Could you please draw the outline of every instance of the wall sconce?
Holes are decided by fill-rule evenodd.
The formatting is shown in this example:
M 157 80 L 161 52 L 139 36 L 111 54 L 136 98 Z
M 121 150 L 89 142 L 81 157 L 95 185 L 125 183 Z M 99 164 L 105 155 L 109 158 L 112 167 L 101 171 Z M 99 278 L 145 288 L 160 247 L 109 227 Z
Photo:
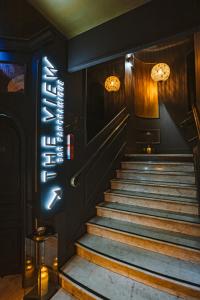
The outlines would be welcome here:
M 129 66 L 133 68 L 134 66 L 134 54 L 132 53 L 128 54 L 126 56 L 126 61 L 129 65 Z
M 169 78 L 170 74 L 170 67 L 165 63 L 161 63 L 154 65 L 151 71 L 151 77 L 154 81 L 158 82 L 159 81 L 165 81 Z
M 108 92 L 117 92 L 120 88 L 120 81 L 118 77 L 116 76 L 111 76 L 107 77 L 104 84 L 105 88 Z

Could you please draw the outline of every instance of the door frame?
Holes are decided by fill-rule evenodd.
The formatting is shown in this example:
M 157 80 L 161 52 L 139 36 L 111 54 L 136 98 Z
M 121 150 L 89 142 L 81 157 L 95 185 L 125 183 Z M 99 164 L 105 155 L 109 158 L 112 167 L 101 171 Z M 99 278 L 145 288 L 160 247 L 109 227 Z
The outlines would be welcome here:
M 17 117 L 15 117 L 12 113 L 8 113 L 1 109 L 0 110 L 0 119 L 5 119 L 9 121 L 13 126 L 19 138 L 20 148 L 20 172 L 21 192 L 20 203 L 21 209 L 22 207 L 21 212 L 22 228 L 20 236 L 21 253 L 22 261 L 21 269 L 20 273 L 22 274 L 22 278 L 23 278 L 25 259 L 25 242 L 26 222 L 26 206 L 25 197 L 27 194 L 27 177 L 26 158 L 27 160 L 26 150 L 25 135 L 22 127 Z

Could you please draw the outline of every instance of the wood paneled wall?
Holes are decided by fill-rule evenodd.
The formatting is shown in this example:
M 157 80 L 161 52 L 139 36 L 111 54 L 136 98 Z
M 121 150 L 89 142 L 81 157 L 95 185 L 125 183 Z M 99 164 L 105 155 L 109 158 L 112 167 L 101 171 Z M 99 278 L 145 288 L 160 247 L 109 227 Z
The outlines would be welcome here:
M 148 49 L 135 53 L 136 58 L 134 68 L 132 69 L 126 65 L 125 71 L 126 99 L 131 115 L 128 133 L 128 141 L 127 152 L 142 152 L 145 145 L 136 145 L 136 136 L 137 130 L 160 129 L 161 136 L 161 140 L 160 144 L 155 146 L 155 151 L 159 153 L 186 153 L 191 151 L 184 139 L 178 127 L 179 123 L 185 118 L 189 108 L 188 101 L 187 64 L 187 55 L 192 52 L 193 45 L 193 41 L 190 37 L 183 40 L 172 41 L 168 44 L 158 45 Z M 159 106 L 158 106 L 160 115 L 158 119 L 149 119 L 141 118 L 142 114 L 138 114 L 138 107 L 144 111 L 145 103 L 145 99 L 149 97 L 147 88 L 142 84 L 140 84 L 138 77 L 142 80 L 147 78 L 144 72 L 148 72 L 148 78 L 150 75 L 151 69 L 153 65 L 161 62 L 167 63 L 170 66 L 171 72 L 169 79 L 167 81 L 158 83 L 157 91 L 159 102 Z M 143 68 L 144 63 L 145 64 L 150 67 Z
M 158 89 L 157 82 L 153 81 L 151 77 L 151 70 L 154 64 L 150 63 L 145 63 L 135 58 L 134 86 L 135 86 L 134 92 L 135 114 L 137 117 L 150 118 L 159 118 L 159 112 L 158 93 Z

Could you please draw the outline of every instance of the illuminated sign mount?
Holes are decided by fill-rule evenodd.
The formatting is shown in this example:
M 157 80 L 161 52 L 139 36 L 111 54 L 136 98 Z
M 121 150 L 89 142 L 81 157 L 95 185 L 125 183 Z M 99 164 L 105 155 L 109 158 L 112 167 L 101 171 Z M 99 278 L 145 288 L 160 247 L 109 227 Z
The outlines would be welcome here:
M 41 162 L 40 166 L 41 172 L 40 182 L 41 184 L 41 198 L 44 208 L 50 210 L 63 198 L 63 190 L 61 184 L 60 186 L 59 178 L 64 162 L 64 82 L 59 79 L 57 75 L 58 71 L 49 60 L 47 57 L 43 57 L 42 62 L 42 72 L 41 95 L 41 145 L 40 143 L 41 151 Z

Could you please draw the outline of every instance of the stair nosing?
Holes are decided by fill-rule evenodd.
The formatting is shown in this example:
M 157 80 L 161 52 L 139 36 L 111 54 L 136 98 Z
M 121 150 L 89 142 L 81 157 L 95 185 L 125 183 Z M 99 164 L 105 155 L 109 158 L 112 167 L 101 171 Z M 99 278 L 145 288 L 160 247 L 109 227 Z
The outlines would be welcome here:
M 196 287 L 200 289 L 200 284 L 198 284 L 190 282 L 173 277 L 167 275 L 163 275 L 163 274 L 137 265 L 127 262 L 125 262 L 119 259 L 107 254 L 101 252 L 97 250 L 95 250 L 90 247 L 84 245 L 80 242 L 78 241 L 77 240 L 76 245 L 80 245 L 82 247 L 87 249 L 92 252 L 96 253 L 100 256 L 109 258 L 109 260 L 111 260 L 116 261 L 125 266 L 127 266 L 127 265 L 132 268 L 140 270 L 146 274 L 153 275 L 158 277 L 162 279 L 167 279 L 171 282 L 180 283 L 188 286 L 189 287 Z M 122 276 L 125 276 L 123 275 L 119 274 Z
M 160 239 L 153 237 L 149 237 L 145 235 L 129 232 L 129 231 L 121 229 L 117 229 L 109 226 L 98 224 L 95 223 L 91 221 L 89 221 L 85 224 L 87 225 L 91 225 L 100 228 L 104 228 L 114 232 L 122 233 L 126 235 L 139 237 L 145 240 L 147 240 L 152 241 L 157 243 L 160 242 L 167 245 L 173 245 L 179 248 L 181 248 L 185 250 L 187 250 L 189 249 L 194 251 L 198 253 L 200 253 L 200 249 L 189 246 L 184 246 L 180 244 L 176 244 L 176 243 L 163 240 L 164 239 Z M 126 222 L 129 223 L 131 222 Z M 169 230 L 168 232 L 170 232 Z
M 101 204 L 100 202 L 97 206 L 96 204 L 96 209 L 100 209 L 114 211 L 125 213 L 131 215 L 137 215 L 141 216 L 142 215 L 148 218 L 153 218 L 161 220 L 168 220 L 174 222 L 183 224 L 182 223 L 189 225 L 188 224 L 196 226 L 200 228 L 200 223 L 196 223 L 189 221 L 172 219 L 168 217 L 167 218 L 165 217 L 160 217 L 143 213 L 134 212 L 130 212 L 122 209 L 113 208 L 101 206 L 98 205 Z M 180 213 L 179 213 L 180 215 L 182 214 Z M 103 203 L 105 202 L 101 202 Z
M 98 293 L 94 290 L 91 289 L 87 286 L 81 283 L 72 277 L 70 276 L 61 269 L 60 268 L 59 273 L 60 273 L 62 277 L 66 278 L 71 281 L 74 282 L 72 283 L 78 286 L 78 288 L 84 289 L 87 292 L 93 296 L 98 297 L 97 299 L 102 300 L 110 300 L 110 299 Z

